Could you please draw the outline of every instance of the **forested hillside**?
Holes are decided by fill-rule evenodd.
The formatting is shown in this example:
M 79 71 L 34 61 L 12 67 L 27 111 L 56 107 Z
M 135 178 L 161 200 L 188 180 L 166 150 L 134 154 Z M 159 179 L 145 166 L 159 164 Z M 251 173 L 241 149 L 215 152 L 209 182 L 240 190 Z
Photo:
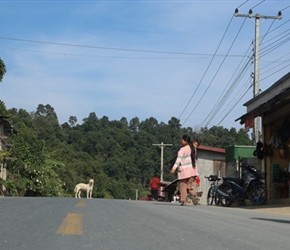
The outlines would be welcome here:
M 161 148 L 152 144 L 166 143 L 174 146 L 164 148 L 164 180 L 171 181 L 176 177 L 169 174 L 168 162 L 175 154 L 180 145 L 180 139 L 183 134 L 188 134 L 192 139 L 197 138 L 204 145 L 223 148 L 229 145 L 253 145 L 242 129 L 238 131 L 234 128 L 228 129 L 221 127 L 203 128 L 195 132 L 192 127 L 183 128 L 177 118 L 173 117 L 166 124 L 151 117 L 143 121 L 136 117 L 128 121 L 124 116 L 119 120 L 110 120 L 105 116 L 100 118 L 93 112 L 86 118 L 78 122 L 75 116 L 71 116 L 68 122 L 59 124 L 56 112 L 49 104 L 45 105 L 39 104 L 35 112 L 29 112 L 23 109 L 7 109 L 4 102 L 0 101 L 0 115 L 5 115 L 14 127 L 15 131 L 9 142 L 9 160 L 7 160 L 7 167 L 9 172 L 8 179 L 4 183 L 11 195 L 26 196 L 72 196 L 75 184 L 81 182 L 87 182 L 89 178 L 95 178 L 93 197 L 126 199 L 135 196 L 135 190 L 138 189 L 141 195 L 148 192 L 147 186 L 154 173 L 160 174 Z

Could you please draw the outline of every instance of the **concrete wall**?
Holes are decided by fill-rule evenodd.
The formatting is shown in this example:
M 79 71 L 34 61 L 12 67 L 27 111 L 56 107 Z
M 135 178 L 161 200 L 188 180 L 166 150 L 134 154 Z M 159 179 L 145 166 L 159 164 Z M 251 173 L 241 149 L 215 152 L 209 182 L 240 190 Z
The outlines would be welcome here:
M 214 161 L 220 161 L 225 162 L 225 154 L 211 151 L 202 150 L 198 150 L 198 162 L 199 176 L 201 180 L 200 187 L 199 186 L 198 188 L 196 184 L 196 190 L 198 191 L 202 191 L 203 193 L 199 203 L 202 205 L 206 205 L 207 203 L 207 193 L 210 187 L 210 183 L 204 176 L 214 175 Z

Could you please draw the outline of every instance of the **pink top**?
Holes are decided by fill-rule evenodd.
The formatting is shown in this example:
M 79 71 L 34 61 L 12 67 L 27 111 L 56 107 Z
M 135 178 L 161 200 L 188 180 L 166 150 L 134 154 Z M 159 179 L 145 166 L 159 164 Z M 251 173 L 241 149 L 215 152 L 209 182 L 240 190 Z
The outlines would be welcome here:
M 179 180 L 188 178 L 194 176 L 198 176 L 198 171 L 197 166 L 194 168 L 193 169 L 191 158 L 191 149 L 189 145 L 187 145 L 183 147 L 178 151 L 178 155 L 175 163 L 172 168 L 174 171 L 177 167 L 178 169 L 178 178 Z

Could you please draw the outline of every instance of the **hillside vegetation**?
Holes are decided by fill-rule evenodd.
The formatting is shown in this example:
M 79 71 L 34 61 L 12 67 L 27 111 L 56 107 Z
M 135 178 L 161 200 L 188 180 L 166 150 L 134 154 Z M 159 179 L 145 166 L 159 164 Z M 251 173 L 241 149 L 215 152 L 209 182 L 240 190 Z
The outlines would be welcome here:
M 177 177 L 169 174 L 169 162 L 175 155 L 180 145 L 180 139 L 183 134 L 188 134 L 192 139 L 196 138 L 200 140 L 201 145 L 223 148 L 229 145 L 252 145 L 251 141 L 241 128 L 238 132 L 235 128 L 227 129 L 222 127 L 202 128 L 197 131 L 190 127 L 181 127 L 180 121 L 173 116 L 166 124 L 151 117 L 143 121 L 136 117 L 128 121 L 124 116 L 119 120 L 110 120 L 104 115 L 101 119 L 93 112 L 79 123 L 75 116 L 71 116 L 68 121 L 63 124 L 59 124 L 56 112 L 50 105 L 39 104 L 35 112 L 28 112 L 21 108 L 6 109 L 4 102 L 0 101 L 0 115 L 5 115 L 13 126 L 15 130 L 9 141 L 9 157 L 3 155 L 1 159 L 7 162 L 8 180 L 2 182 L 11 195 L 24 196 L 72 196 L 75 183 L 86 182 L 92 177 L 95 181 L 93 197 L 126 199 L 135 197 L 136 188 L 141 196 L 148 193 L 147 187 L 150 179 L 155 173 L 160 174 L 161 151 L 160 147 L 151 145 L 160 143 L 173 144 L 173 147 L 164 147 L 164 180 L 171 181 Z

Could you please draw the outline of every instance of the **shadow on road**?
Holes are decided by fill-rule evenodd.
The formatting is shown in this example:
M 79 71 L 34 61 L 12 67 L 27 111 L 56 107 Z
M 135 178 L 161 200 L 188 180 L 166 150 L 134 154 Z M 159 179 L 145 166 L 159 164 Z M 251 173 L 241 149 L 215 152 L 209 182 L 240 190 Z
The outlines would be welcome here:
M 273 219 L 261 218 L 257 218 L 254 217 L 250 219 L 257 220 L 261 220 L 275 222 L 279 223 L 283 223 L 290 224 L 290 220 L 285 220 L 277 219 Z

